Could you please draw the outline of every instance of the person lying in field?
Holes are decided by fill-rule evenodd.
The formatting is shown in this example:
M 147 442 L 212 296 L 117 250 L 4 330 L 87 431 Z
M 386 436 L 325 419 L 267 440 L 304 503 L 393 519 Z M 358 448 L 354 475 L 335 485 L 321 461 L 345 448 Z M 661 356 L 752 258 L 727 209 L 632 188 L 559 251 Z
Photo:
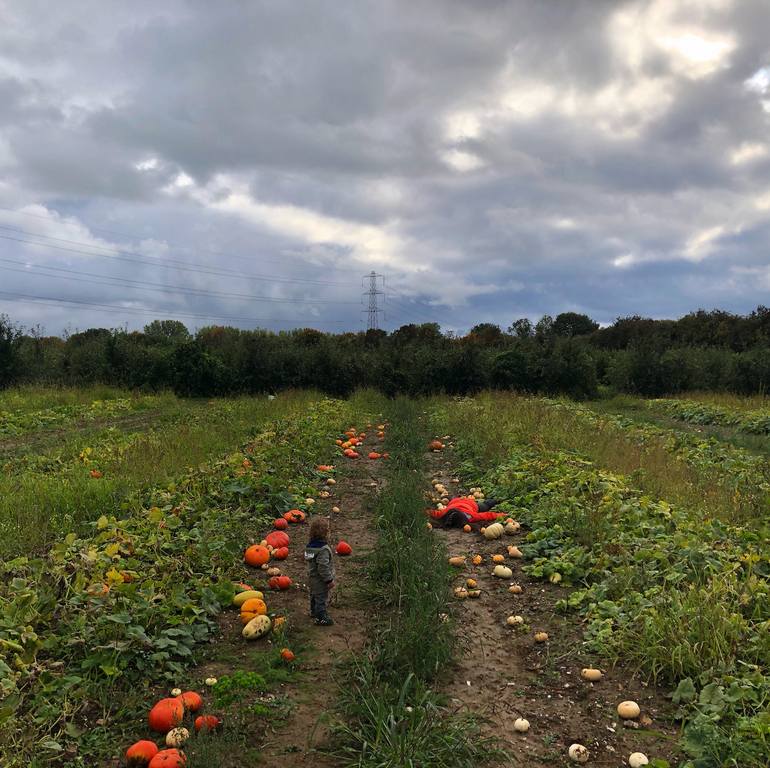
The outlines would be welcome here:
M 500 502 L 492 499 L 483 501 L 480 505 L 474 498 L 459 497 L 450 500 L 444 508 L 432 510 L 430 514 L 434 522 L 444 527 L 461 527 L 495 521 L 500 517 L 504 517 L 506 513 L 498 513 L 489 511 Z

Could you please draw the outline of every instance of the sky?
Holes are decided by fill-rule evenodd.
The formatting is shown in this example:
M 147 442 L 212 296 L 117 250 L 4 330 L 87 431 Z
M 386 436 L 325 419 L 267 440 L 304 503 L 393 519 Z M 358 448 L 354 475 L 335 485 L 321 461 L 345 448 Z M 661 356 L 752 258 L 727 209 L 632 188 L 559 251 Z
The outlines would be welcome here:
M 365 329 L 368 273 L 377 273 L 379 325 L 389 330 L 411 322 L 433 322 L 461 334 L 480 321 L 507 327 L 516 319 L 576 310 L 605 325 L 622 316 L 677 317 L 702 307 L 744 313 L 770 301 L 770 11 L 767 0 L 476 0 L 340 0 L 328 1 L 92 0 L 0 0 L 0 310 L 18 324 L 54 335 L 94 327 L 139 329 L 154 318 L 180 319 L 191 329 L 215 324 L 282 329 L 307 326 L 333 332 Z

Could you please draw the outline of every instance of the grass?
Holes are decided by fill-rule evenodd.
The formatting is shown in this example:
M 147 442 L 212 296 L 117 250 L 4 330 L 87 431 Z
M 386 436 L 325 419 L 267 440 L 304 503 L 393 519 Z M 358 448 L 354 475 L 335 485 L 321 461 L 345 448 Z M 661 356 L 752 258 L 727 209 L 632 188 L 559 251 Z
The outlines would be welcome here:
M 28 412 L 63 406 L 89 405 L 95 401 L 102 400 L 114 400 L 124 398 L 138 398 L 142 396 L 127 390 L 106 385 L 92 385 L 85 387 L 58 387 L 50 386 L 31 385 L 10 388 L 0 391 L 0 410 Z M 175 396 L 171 393 L 164 393 L 155 397 L 161 400 L 176 400 Z
M 180 413 L 176 403 L 167 423 L 160 417 L 134 432 L 104 430 L 66 437 L 61 444 L 30 456 L 21 448 L 15 458 L 7 459 L 0 481 L 0 556 L 5 557 L 37 549 L 71 531 L 81 532 L 88 523 L 113 510 L 135 508 L 139 502 L 131 498 L 147 487 L 169 484 L 188 467 L 194 467 L 238 444 L 265 421 L 305 411 L 317 397 L 311 393 L 294 392 L 269 402 L 266 398 L 242 398 L 203 405 L 193 402 L 185 403 Z M 90 469 L 99 469 L 103 477 L 94 480 L 90 475 Z M 93 451 L 83 460 L 80 455 L 90 447 Z
M 552 407 L 549 401 L 503 393 L 485 393 L 468 402 L 466 407 L 453 409 L 449 415 L 448 430 L 457 435 L 461 435 L 482 468 L 490 468 L 501 462 L 507 455 L 511 444 L 530 444 L 545 450 L 569 450 L 589 458 L 598 465 L 633 478 L 634 484 L 655 497 L 664 498 L 707 517 L 735 521 L 755 521 L 761 524 L 765 517 L 766 499 L 760 494 L 737 493 L 731 468 L 722 471 L 716 464 L 699 469 L 674 457 L 667 440 L 653 436 L 643 441 L 636 439 L 625 430 L 608 425 L 602 429 L 566 409 Z
M 396 768 L 426 765 L 467 768 L 504 755 L 488 739 L 480 736 L 478 724 L 473 718 L 456 716 L 447 710 L 444 700 L 429 687 L 446 669 L 452 657 L 454 641 L 448 615 L 449 576 L 446 552 L 427 529 L 422 511 L 422 463 L 427 437 L 424 424 L 418 418 L 419 404 L 401 398 L 391 405 L 387 445 L 390 455 L 387 482 L 376 509 L 378 540 L 362 592 L 377 619 L 371 628 L 371 638 L 364 653 L 353 662 L 338 705 L 344 719 L 333 726 L 337 755 L 344 765 L 362 768 Z

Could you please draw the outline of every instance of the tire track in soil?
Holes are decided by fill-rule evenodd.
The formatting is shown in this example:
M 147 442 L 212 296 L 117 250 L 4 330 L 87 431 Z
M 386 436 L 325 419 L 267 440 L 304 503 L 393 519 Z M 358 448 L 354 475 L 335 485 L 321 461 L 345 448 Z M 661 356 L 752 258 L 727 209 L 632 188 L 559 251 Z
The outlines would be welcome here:
M 582 644 L 583 633 L 578 620 L 555 612 L 555 603 L 568 595 L 567 589 L 527 577 L 521 570 L 522 561 L 507 557 L 507 545 L 523 543 L 526 531 L 491 542 L 475 531 L 467 534 L 460 529 L 435 529 L 434 533 L 444 541 L 450 555 L 468 555 L 466 568 L 457 568 L 453 586 L 464 585 L 466 578 L 474 578 L 482 592 L 480 599 L 453 599 L 453 611 L 459 645 L 451 673 L 441 690 L 456 708 L 479 716 L 484 734 L 500 738 L 522 767 L 571 765 L 566 753 L 571 743 L 581 743 L 589 749 L 591 766 L 626 766 L 629 754 L 638 751 L 676 763 L 678 730 L 672 718 L 673 707 L 660 690 L 646 684 L 622 667 L 611 668 L 600 658 L 584 651 Z M 467 494 L 467 490 L 452 482 L 451 453 L 431 453 L 428 462 L 432 478 L 444 483 L 452 496 Z M 618 702 L 629 699 L 639 702 L 645 724 L 620 722 L 616 712 Z M 509 581 L 492 577 L 492 554 L 506 554 L 505 564 L 515 572 Z M 606 673 L 599 683 L 584 682 L 579 675 L 582 668 L 594 666 Z M 509 628 L 505 622 L 509 615 L 523 615 L 528 629 Z M 518 734 L 512 729 L 515 718 L 524 717 L 531 723 L 528 734 Z M 532 637 L 536 631 L 546 631 L 550 637 L 547 643 L 537 645 Z M 507 592 L 512 582 L 522 585 L 523 594 L 515 595 Z M 476 552 L 485 558 L 477 568 L 470 561 Z
M 376 450 L 375 441 L 369 435 L 360 450 L 361 458 L 353 461 L 338 455 L 335 463 L 337 484 L 330 487 L 331 497 L 323 500 L 316 495 L 315 514 L 330 515 L 332 547 L 342 538 L 353 547 L 353 555 L 346 558 L 335 557 L 337 587 L 332 591 L 329 612 L 336 623 L 330 627 L 316 627 L 310 618 L 304 554 L 308 525 L 290 526 L 291 545 L 289 558 L 281 564 L 281 570 L 292 578 L 295 587 L 286 592 L 265 592 L 269 607 L 285 611 L 294 639 L 306 648 L 298 658 L 301 671 L 297 681 L 284 686 L 280 692 L 293 708 L 279 728 L 269 732 L 260 750 L 260 765 L 266 768 L 309 767 L 326 768 L 338 765 L 337 761 L 321 751 L 327 743 L 326 712 L 330 713 L 336 701 L 335 671 L 338 663 L 361 650 L 367 637 L 367 617 L 365 609 L 354 598 L 354 585 L 361 574 L 368 555 L 376 540 L 370 514 L 381 483 L 382 461 L 364 458 L 370 450 Z M 236 616 L 233 631 L 240 632 L 240 625 Z M 331 513 L 332 506 L 340 507 L 340 513 Z M 256 581 L 252 570 L 250 583 Z

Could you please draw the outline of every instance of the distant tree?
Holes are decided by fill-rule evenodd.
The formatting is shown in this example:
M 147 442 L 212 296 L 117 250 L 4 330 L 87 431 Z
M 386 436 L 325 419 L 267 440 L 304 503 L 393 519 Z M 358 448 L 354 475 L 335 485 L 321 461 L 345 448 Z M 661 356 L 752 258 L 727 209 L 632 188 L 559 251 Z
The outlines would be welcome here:
M 491 323 L 481 323 L 472 327 L 467 337 L 468 340 L 474 342 L 487 346 L 493 346 L 499 344 L 503 341 L 504 337 L 503 333 L 499 326 Z
M 0 388 L 5 388 L 15 381 L 18 374 L 19 362 L 19 347 L 22 336 L 21 330 L 12 324 L 6 315 L 0 315 Z
M 191 341 L 177 347 L 173 355 L 171 366 L 174 391 L 181 396 L 194 397 L 208 397 L 225 394 L 229 391 L 229 383 L 227 377 L 227 370 L 222 362 L 204 349 L 203 345 L 198 341 Z
M 567 337 L 586 335 L 598 330 L 599 326 L 596 322 L 586 315 L 572 312 L 560 313 L 555 319 L 552 327 L 553 333 L 558 336 Z
M 189 340 L 191 336 L 187 328 L 182 322 L 175 320 L 155 320 L 144 327 L 144 333 L 150 341 L 156 341 L 183 343 Z
M 534 328 L 532 322 L 527 318 L 518 318 L 508 329 L 509 333 L 520 339 L 531 338 L 534 334 Z
M 535 326 L 535 337 L 541 342 L 546 340 L 553 335 L 553 318 L 548 314 L 542 316 Z

